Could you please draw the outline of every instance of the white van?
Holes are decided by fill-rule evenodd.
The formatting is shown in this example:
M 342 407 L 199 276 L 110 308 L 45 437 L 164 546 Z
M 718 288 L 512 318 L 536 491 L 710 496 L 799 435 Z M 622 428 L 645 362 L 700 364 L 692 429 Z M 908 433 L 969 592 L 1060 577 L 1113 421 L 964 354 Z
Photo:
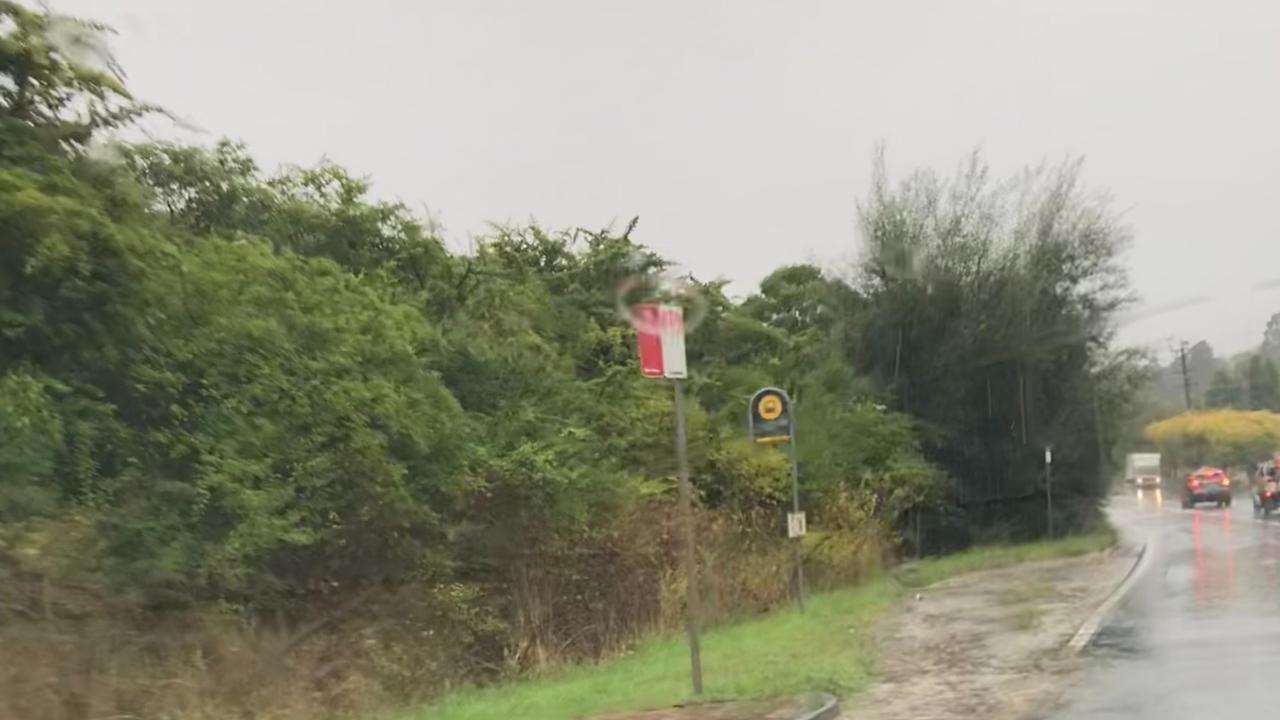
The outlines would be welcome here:
M 1126 456 L 1125 471 L 1125 480 L 1139 488 L 1158 488 L 1162 486 L 1161 463 L 1161 455 L 1157 453 L 1131 453 Z

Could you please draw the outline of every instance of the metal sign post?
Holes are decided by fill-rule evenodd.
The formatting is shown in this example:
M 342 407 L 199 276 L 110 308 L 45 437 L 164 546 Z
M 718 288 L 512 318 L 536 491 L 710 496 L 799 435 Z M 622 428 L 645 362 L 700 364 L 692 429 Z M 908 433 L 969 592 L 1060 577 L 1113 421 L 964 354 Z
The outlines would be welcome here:
M 803 538 L 807 531 L 805 514 L 800 510 L 799 495 L 799 468 L 796 450 L 795 433 L 795 423 L 791 413 L 791 401 L 786 392 L 778 388 L 767 387 L 759 390 L 754 394 L 749 404 L 748 425 L 750 440 L 759 443 L 789 443 L 792 487 L 792 509 L 787 518 L 788 538 L 793 539 L 795 589 L 798 606 L 803 612 L 806 592 L 803 570 Z
M 683 380 L 677 379 L 673 380 L 674 389 L 675 437 L 679 478 L 679 508 L 683 529 L 683 558 L 687 580 L 686 597 L 687 604 L 686 627 L 690 652 L 692 690 L 694 695 L 702 694 L 702 678 L 700 644 L 700 600 L 696 551 L 696 535 L 692 507 L 692 494 L 687 453 L 687 431 L 684 405 Z
M 687 376 L 683 315 L 680 306 L 654 304 L 634 305 L 631 316 L 636 330 L 642 375 L 648 377 L 672 379 L 674 388 L 675 441 L 678 471 L 678 508 L 682 533 L 682 557 L 686 578 L 686 625 L 690 654 L 692 693 L 701 696 L 703 689 L 700 644 L 700 625 L 701 609 L 696 548 L 696 535 L 687 447 L 687 426 L 684 405 L 684 381 Z
M 1046 480 L 1047 527 L 1049 538 L 1054 538 L 1054 522 L 1052 492 L 1052 449 L 1046 445 L 1044 453 Z
M 803 567 L 803 538 L 807 531 L 805 514 L 800 510 L 799 491 L 799 469 L 795 436 L 795 424 L 793 418 L 790 423 L 790 435 L 789 450 L 791 465 L 792 495 L 792 514 L 796 519 L 793 530 L 789 522 L 789 537 L 793 538 L 794 547 L 793 551 L 795 556 L 794 561 L 796 580 L 797 601 L 799 608 L 803 613 L 805 605 L 806 588 Z

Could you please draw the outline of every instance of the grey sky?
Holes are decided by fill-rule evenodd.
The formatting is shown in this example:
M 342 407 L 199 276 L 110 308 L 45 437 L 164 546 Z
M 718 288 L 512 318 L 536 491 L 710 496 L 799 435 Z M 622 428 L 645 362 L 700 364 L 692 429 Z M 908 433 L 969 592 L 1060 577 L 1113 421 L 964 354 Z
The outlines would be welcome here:
M 1196 295 L 1215 298 L 1131 324 L 1123 338 L 1164 347 L 1174 338 L 1207 339 L 1222 353 L 1255 345 L 1271 312 L 1280 311 L 1280 288 L 1254 290 L 1253 285 L 1280 277 L 1280 215 L 1271 205 L 1280 186 L 1280 7 L 1273 0 L 1032 2 L 1028 0 L 827 2 L 808 1 L 368 0 L 323 12 L 319 3 L 300 0 L 54 0 L 55 9 L 109 21 L 121 31 L 116 46 L 136 94 L 167 107 L 215 136 L 243 139 L 266 165 L 330 158 L 374 179 L 379 193 L 431 208 L 459 247 L 487 221 L 536 219 L 550 226 L 598 226 L 640 215 L 638 238 L 704 277 L 725 276 L 741 294 L 779 264 L 806 260 L 836 266 L 856 255 L 855 200 L 866 190 L 874 142 L 887 142 L 890 169 L 899 174 L 921 165 L 949 171 L 976 145 L 1001 175 L 1042 159 L 1083 153 L 1087 181 L 1110 188 L 1137 235 L 1129 256 L 1135 285 L 1148 306 L 1162 307 Z

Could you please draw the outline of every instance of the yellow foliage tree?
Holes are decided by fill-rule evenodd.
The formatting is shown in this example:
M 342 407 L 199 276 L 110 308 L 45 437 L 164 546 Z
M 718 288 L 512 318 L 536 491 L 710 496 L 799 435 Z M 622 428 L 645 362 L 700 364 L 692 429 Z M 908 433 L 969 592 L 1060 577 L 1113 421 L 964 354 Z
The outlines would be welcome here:
M 1146 436 L 1159 447 L 1166 463 L 1175 467 L 1190 467 L 1205 464 L 1223 467 L 1232 466 L 1249 466 L 1269 458 L 1280 446 L 1280 414 L 1264 411 L 1248 411 L 1227 409 L 1186 412 L 1148 425 L 1145 429 Z

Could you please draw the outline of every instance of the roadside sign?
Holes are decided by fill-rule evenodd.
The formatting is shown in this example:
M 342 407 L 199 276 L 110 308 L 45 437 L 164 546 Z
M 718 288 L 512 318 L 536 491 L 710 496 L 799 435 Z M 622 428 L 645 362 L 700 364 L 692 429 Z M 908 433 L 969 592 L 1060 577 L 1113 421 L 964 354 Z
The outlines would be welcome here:
M 659 333 L 648 330 L 658 327 L 659 306 L 655 304 L 645 304 L 632 307 L 633 318 L 636 328 L 637 342 L 641 373 L 646 377 L 659 378 L 663 376 L 663 362 L 661 340 Z
M 675 305 L 661 305 L 660 310 L 659 323 L 663 364 L 664 377 L 671 379 L 684 379 L 688 377 L 685 342 L 685 329 L 683 319 L 683 308 Z
M 758 411 L 761 418 L 767 421 L 772 421 L 778 419 L 781 415 L 783 411 L 783 403 L 780 397 L 776 395 L 769 394 L 762 397 L 758 405 Z
M 767 387 L 756 392 L 749 404 L 749 430 L 751 441 L 759 443 L 770 443 L 789 442 L 792 438 L 792 424 L 790 414 L 790 401 L 785 391 L 777 388 Z
M 636 330 L 641 372 L 645 377 L 679 379 L 687 378 L 687 367 L 685 347 L 685 330 L 683 320 L 683 310 L 680 306 L 659 304 L 638 304 L 631 309 Z
M 806 516 L 800 509 L 799 476 L 795 430 L 795 425 L 791 416 L 791 400 L 784 390 L 774 387 L 765 387 L 757 391 L 749 401 L 748 430 L 750 439 L 757 443 L 788 443 L 791 471 L 792 509 L 787 514 L 787 536 L 794 541 L 794 563 L 795 595 L 800 611 L 804 610 L 805 586 L 803 564 L 803 551 L 799 541 L 806 533 Z
M 792 539 L 805 536 L 807 531 L 806 524 L 806 516 L 804 512 L 787 512 L 788 538 Z
M 1046 446 L 1044 452 L 1045 465 L 1052 465 L 1052 453 L 1051 448 Z
M 642 374 L 647 377 L 672 379 L 675 440 L 679 485 L 678 513 L 681 519 L 683 540 L 681 553 L 685 570 L 686 614 L 686 629 L 689 645 L 692 693 L 697 696 L 703 692 L 700 629 L 701 602 L 699 592 L 696 533 L 692 508 L 692 485 L 690 479 L 686 417 L 684 406 L 684 382 L 687 377 L 683 310 L 680 306 L 650 303 L 633 305 L 629 317 L 636 332 Z

